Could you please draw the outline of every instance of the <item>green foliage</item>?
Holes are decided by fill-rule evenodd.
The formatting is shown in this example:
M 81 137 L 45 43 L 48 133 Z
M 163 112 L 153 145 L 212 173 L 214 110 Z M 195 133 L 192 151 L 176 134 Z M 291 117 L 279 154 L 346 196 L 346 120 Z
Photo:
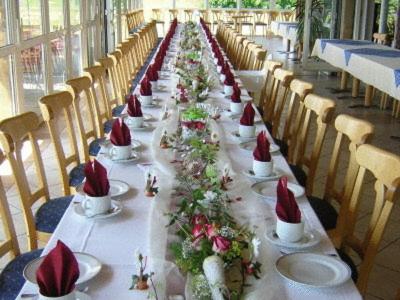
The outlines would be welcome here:
M 277 7 L 283 9 L 290 9 L 296 7 L 297 0 L 277 0 L 276 3 Z
M 214 8 L 236 8 L 237 5 L 236 0 L 211 0 L 210 2 L 210 6 Z
M 311 9 L 311 18 L 310 41 L 310 48 L 314 45 L 316 39 L 322 37 L 323 33 L 323 24 L 322 15 L 324 4 L 322 0 L 312 0 Z M 305 10 L 305 0 L 298 0 L 296 9 L 298 13 L 297 14 L 296 18 L 298 22 L 297 36 L 299 41 L 303 41 L 304 29 L 304 24 L 305 16 L 304 12 Z

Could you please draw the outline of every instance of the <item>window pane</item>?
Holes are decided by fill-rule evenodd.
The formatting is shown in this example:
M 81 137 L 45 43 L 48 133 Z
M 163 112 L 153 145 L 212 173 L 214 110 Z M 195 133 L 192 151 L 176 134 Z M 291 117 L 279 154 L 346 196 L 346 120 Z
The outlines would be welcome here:
M 76 77 L 80 75 L 82 71 L 82 62 L 81 57 L 82 59 L 81 44 L 81 31 L 77 31 L 77 32 L 72 33 L 71 41 L 72 51 L 72 77 Z
M 176 0 L 176 7 L 179 8 L 204 8 L 204 0 Z
M 62 29 L 64 26 L 64 21 L 63 0 L 49 0 L 49 7 L 50 27 L 50 31 L 54 31 Z
M 237 7 L 237 3 L 236 0 L 210 0 L 210 7 L 215 8 L 235 8 Z
M 242 8 L 269 8 L 269 0 L 242 0 Z
M 89 3 L 89 16 L 90 20 L 94 20 L 96 15 L 96 0 L 90 0 Z
M 1 57 L 0 60 L 0 118 L 3 119 L 12 116 L 13 101 L 12 100 L 13 98 L 12 93 L 13 89 L 12 82 L 12 75 L 13 71 L 12 63 L 14 60 L 11 55 L 7 57 Z
M 64 88 L 66 79 L 67 78 L 66 73 L 65 47 L 65 40 L 63 36 L 59 38 L 51 41 L 51 53 L 53 69 L 53 84 L 54 90 L 61 90 Z
M 42 34 L 41 15 L 41 7 L 40 0 L 19 0 L 19 6 L 21 22 L 22 30 L 22 38 L 25 40 Z
M 0 47 L 6 45 L 10 43 L 10 41 L 8 35 L 8 30 L 7 32 L 8 27 L 7 16 L 5 4 L 6 4 L 6 0 L 1 0 L 0 3 Z
M 34 111 L 38 111 L 38 105 L 37 103 L 40 97 L 42 97 L 45 93 L 44 75 L 43 68 L 43 49 L 42 45 L 38 45 L 21 51 L 21 58 L 23 66 L 23 77 L 24 105 L 23 110 L 26 111 L 32 110 Z
M 93 66 L 95 58 L 94 57 L 95 39 L 95 30 L 96 30 L 95 26 L 92 26 L 88 28 L 88 64 Z
M 70 15 L 71 25 L 76 25 L 81 23 L 80 18 L 81 4 L 81 0 L 70 0 Z

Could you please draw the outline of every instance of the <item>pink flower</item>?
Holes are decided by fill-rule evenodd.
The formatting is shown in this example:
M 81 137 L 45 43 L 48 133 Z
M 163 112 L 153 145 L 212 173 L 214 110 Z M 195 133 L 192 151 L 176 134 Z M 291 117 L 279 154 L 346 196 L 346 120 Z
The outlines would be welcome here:
M 203 225 L 199 224 L 197 224 L 193 227 L 192 232 L 193 237 L 194 235 L 194 239 L 196 239 L 201 238 L 204 234 L 204 230 Z
M 217 236 L 217 229 L 214 225 L 210 224 L 206 224 L 204 225 L 206 234 L 209 239 L 212 239 L 213 237 Z
M 217 253 L 221 253 L 222 254 L 229 250 L 231 243 L 229 240 L 221 236 L 217 236 L 213 238 L 213 243 L 212 250 Z
M 205 215 L 201 214 L 197 214 L 192 217 L 191 223 L 196 225 L 197 224 L 205 224 L 207 223 L 207 219 Z

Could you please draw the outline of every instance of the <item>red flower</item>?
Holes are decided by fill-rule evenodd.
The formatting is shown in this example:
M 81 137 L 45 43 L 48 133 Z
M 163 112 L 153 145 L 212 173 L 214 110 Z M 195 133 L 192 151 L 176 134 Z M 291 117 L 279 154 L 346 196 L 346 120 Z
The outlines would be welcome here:
M 192 232 L 193 237 L 194 235 L 194 239 L 196 239 L 201 238 L 204 234 L 204 229 L 203 225 L 199 224 L 197 224 L 193 227 Z
M 205 215 L 201 214 L 197 214 L 192 217 L 191 223 L 196 225 L 197 224 L 205 224 L 207 223 L 207 219 Z
M 229 240 L 221 236 L 215 236 L 213 239 L 213 244 L 212 249 L 214 252 L 222 254 L 229 250 L 231 243 Z
M 211 239 L 216 236 L 217 236 L 218 230 L 217 232 L 217 228 L 214 225 L 210 224 L 206 224 L 204 225 L 205 229 L 205 232 L 208 238 Z

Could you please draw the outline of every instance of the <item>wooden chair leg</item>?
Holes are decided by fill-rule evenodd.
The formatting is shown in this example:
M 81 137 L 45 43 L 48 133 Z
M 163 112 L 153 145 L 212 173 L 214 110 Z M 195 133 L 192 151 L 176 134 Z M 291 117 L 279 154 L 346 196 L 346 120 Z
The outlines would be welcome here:
M 394 102 L 396 102 L 396 109 L 395 118 L 399 118 L 400 112 L 400 106 L 398 102 L 398 101 L 395 100 Z
M 386 110 L 387 106 L 388 95 L 387 94 L 382 92 L 381 98 L 380 101 L 380 109 L 382 110 Z

